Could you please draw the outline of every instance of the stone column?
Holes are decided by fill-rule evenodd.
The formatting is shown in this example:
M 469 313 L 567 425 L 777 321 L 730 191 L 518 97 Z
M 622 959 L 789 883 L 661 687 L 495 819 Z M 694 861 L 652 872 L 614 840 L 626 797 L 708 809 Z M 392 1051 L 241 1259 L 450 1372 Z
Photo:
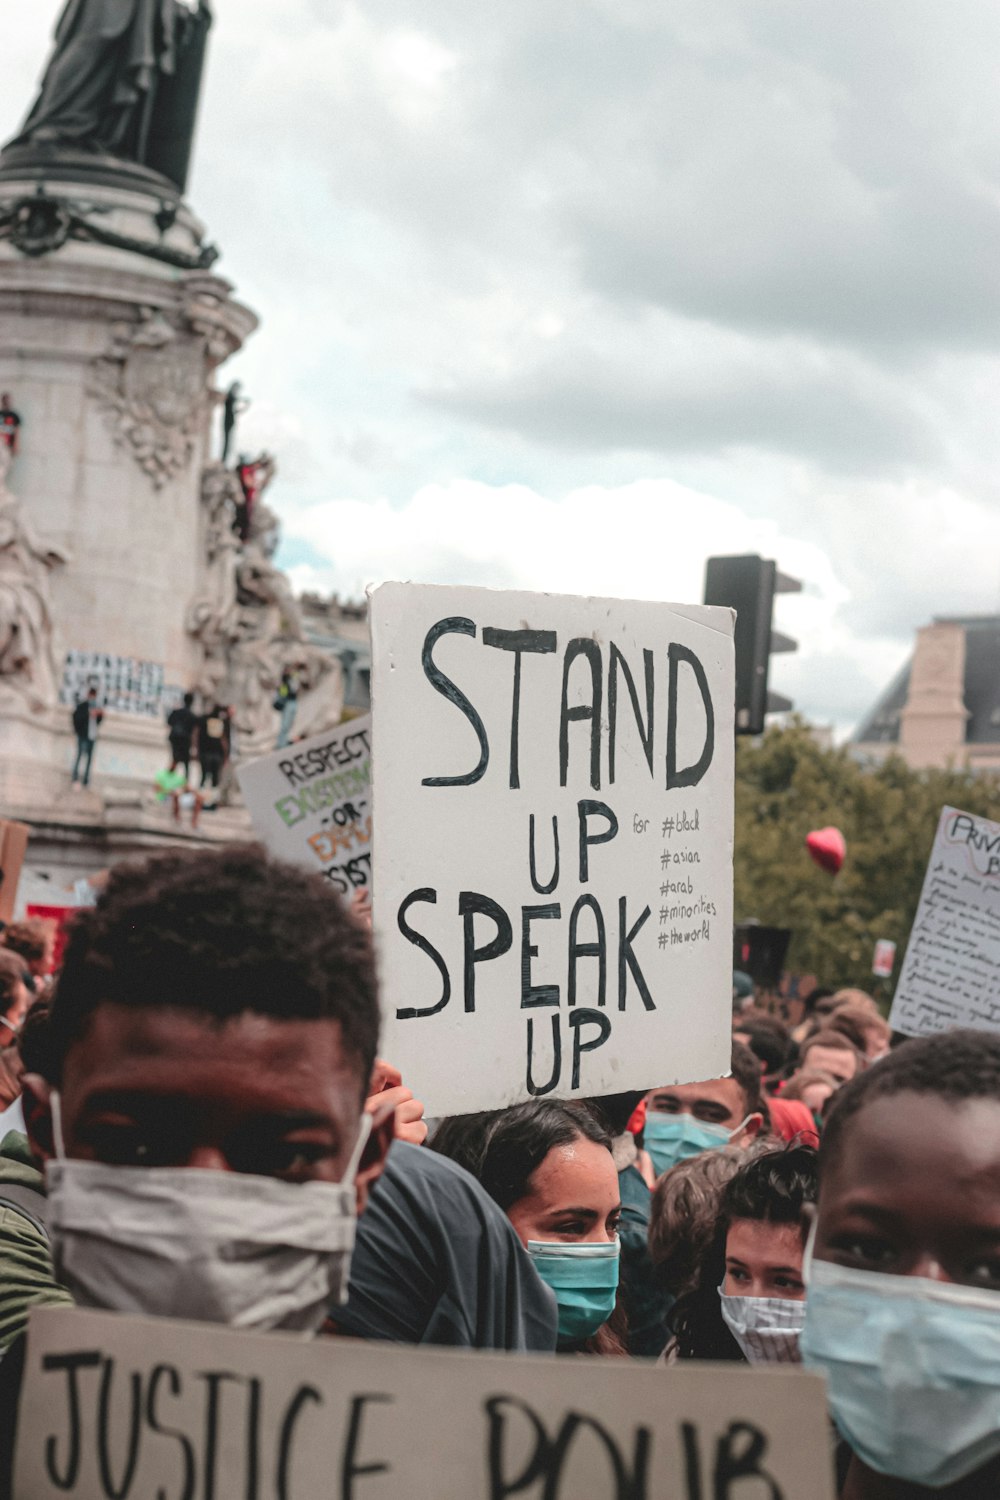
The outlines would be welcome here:
M 48 573 L 54 693 L 39 690 L 46 672 L 0 675 L 0 811 L 36 822 L 68 802 L 72 745 L 69 665 L 83 679 L 90 652 L 113 658 L 122 695 L 110 699 L 94 765 L 109 798 L 147 787 L 166 758 L 163 689 L 184 691 L 197 678 L 202 652 L 185 627 L 190 601 L 202 585 L 205 548 L 200 490 L 214 405 L 213 373 L 257 326 L 254 314 L 233 299 L 231 285 L 210 271 L 200 225 L 185 206 L 159 202 L 154 192 L 99 184 L 76 188 L 62 181 L 54 194 L 35 179 L 12 180 L 8 172 L 0 186 L 0 297 L 0 391 L 9 392 L 22 418 L 20 454 L 10 467 L 6 483 L 33 535 L 60 555 Z
M 966 727 L 969 716 L 964 700 L 964 683 L 966 648 L 964 627 L 956 623 L 937 622 L 919 630 L 911 671 L 907 703 L 900 715 L 900 752 L 912 768 L 920 769 L 964 764 L 966 759 Z

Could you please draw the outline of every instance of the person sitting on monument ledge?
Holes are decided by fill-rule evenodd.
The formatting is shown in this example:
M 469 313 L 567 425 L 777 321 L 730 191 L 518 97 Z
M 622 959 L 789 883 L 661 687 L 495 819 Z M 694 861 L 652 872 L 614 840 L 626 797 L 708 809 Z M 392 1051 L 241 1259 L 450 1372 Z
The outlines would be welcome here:
M 170 803 L 173 821 L 179 826 L 182 822 L 182 812 L 190 812 L 190 828 L 196 831 L 205 800 L 201 792 L 192 786 L 188 776 L 184 770 L 171 768 L 159 770 L 154 779 L 155 794 L 158 804 Z

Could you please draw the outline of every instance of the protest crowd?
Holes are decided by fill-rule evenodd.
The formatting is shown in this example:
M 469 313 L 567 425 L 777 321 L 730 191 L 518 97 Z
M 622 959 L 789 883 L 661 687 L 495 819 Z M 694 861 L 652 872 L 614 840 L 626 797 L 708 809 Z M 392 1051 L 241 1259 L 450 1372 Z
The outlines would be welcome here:
M 56 974 L 52 923 L 11 922 L 1 946 L 3 1136 L 0 1151 L 0 1429 L 8 1494 L 29 1312 L 40 1306 L 70 1306 L 311 1336 L 580 1356 L 645 1367 L 648 1382 L 665 1381 L 687 1360 L 821 1369 L 829 1382 L 830 1458 L 844 1500 L 1000 1494 L 1000 1036 L 960 1029 L 918 1041 L 893 1035 L 868 994 L 827 988 L 760 1006 L 745 975 L 734 976 L 730 1076 L 565 1102 L 542 1096 L 506 1109 L 428 1121 L 398 1069 L 379 1056 L 379 1006 L 367 901 L 342 901 L 325 880 L 249 846 L 164 854 L 114 869 L 95 905 L 74 917 Z
M 976 459 L 995 278 L 988 108 L 973 67 L 950 69 L 934 23 L 990 56 L 974 17 L 926 6 L 916 27 L 884 26 L 878 7 L 494 6 L 485 25 L 466 6 L 216 5 L 210 0 L 63 0 L 37 93 L 0 162 L 0 1500 L 1000 1500 L 1000 614 L 972 615 L 989 569 L 988 462 Z M 773 626 L 774 595 L 800 592 L 817 640 L 802 677 L 868 676 L 930 588 L 944 589 L 910 659 L 848 745 L 803 719 L 768 685 L 769 658 L 797 644 Z M 258 327 L 188 190 L 197 120 L 226 137 L 205 178 L 284 309 L 283 339 L 254 358 L 275 385 L 257 404 L 223 370 Z M 802 558 L 802 582 L 757 553 L 707 557 L 702 601 L 664 602 L 668 578 L 688 579 L 696 537 L 770 538 Z M 55 7 L 48 1 L 7 7 L 8 94 Z M 286 433 L 294 456 L 291 548 L 265 496 L 279 469 L 263 438 Z M 470 571 L 499 587 L 385 581 L 391 557 L 416 576 Z M 199 107 L 215 23 L 224 61 L 210 109 Z M 897 547 L 923 515 L 937 567 Z M 373 576 L 364 603 L 312 591 Z M 857 546 L 879 541 L 868 597 Z

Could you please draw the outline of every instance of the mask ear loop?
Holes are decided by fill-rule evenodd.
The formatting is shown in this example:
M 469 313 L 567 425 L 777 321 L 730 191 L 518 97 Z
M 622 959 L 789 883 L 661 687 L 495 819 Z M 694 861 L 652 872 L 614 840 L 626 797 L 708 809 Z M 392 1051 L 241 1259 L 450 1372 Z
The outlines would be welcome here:
M 65 1150 L 61 1114 L 61 1097 L 58 1089 L 53 1089 L 50 1093 L 50 1108 L 55 1156 L 58 1161 L 65 1161 Z
M 341 1180 L 341 1185 L 351 1185 L 355 1181 L 363 1154 L 371 1133 L 372 1125 L 372 1117 L 366 1110 L 362 1115 L 357 1139 L 347 1166 Z
M 730 1132 L 728 1137 L 730 1141 L 743 1130 L 754 1113 L 758 1113 L 758 1110 L 747 1114 L 741 1122 Z
M 810 1226 L 803 1255 L 802 1270 L 802 1278 L 804 1285 L 808 1288 L 811 1278 L 815 1244 L 818 1222 L 818 1214 L 814 1204 Z

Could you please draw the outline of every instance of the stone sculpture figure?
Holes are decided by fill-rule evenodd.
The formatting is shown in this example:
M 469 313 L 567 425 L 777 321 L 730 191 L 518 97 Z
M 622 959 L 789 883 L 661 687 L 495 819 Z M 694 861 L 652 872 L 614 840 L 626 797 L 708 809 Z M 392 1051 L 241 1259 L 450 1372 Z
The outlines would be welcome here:
M 233 520 L 240 489 L 235 476 L 220 465 L 212 465 L 203 472 L 201 499 L 205 513 L 205 570 L 201 590 L 187 611 L 187 630 L 200 641 L 204 654 L 202 672 L 196 687 L 207 698 L 224 697 L 230 647 L 239 632 L 238 592 L 237 576 L 242 550 L 233 528 Z
M 180 0 L 67 0 L 56 27 L 53 51 L 36 100 L 21 131 L 8 149 L 24 147 L 100 152 L 159 171 L 183 191 L 186 181 L 210 12 L 206 0 L 190 5 Z
M 22 514 L 20 505 L 6 485 L 12 454 L 7 444 L 0 444 L 0 685 L 10 687 L 25 695 L 35 711 L 55 704 L 56 685 L 48 575 L 51 569 L 67 560 L 62 552 L 37 540 Z
M 257 503 L 245 543 L 233 529 L 233 518 L 243 493 L 236 475 L 217 463 L 203 471 L 202 500 L 205 517 L 205 568 L 202 587 L 188 612 L 188 630 L 202 646 L 203 661 L 196 687 L 203 697 L 231 704 L 241 755 L 258 753 L 273 746 L 277 725 L 272 703 L 282 670 L 291 662 L 297 663 L 303 684 L 296 727 L 306 734 L 336 726 L 343 706 L 343 678 L 338 660 L 306 641 L 302 617 L 287 576 L 272 561 L 279 537 L 279 520 L 267 504 Z

